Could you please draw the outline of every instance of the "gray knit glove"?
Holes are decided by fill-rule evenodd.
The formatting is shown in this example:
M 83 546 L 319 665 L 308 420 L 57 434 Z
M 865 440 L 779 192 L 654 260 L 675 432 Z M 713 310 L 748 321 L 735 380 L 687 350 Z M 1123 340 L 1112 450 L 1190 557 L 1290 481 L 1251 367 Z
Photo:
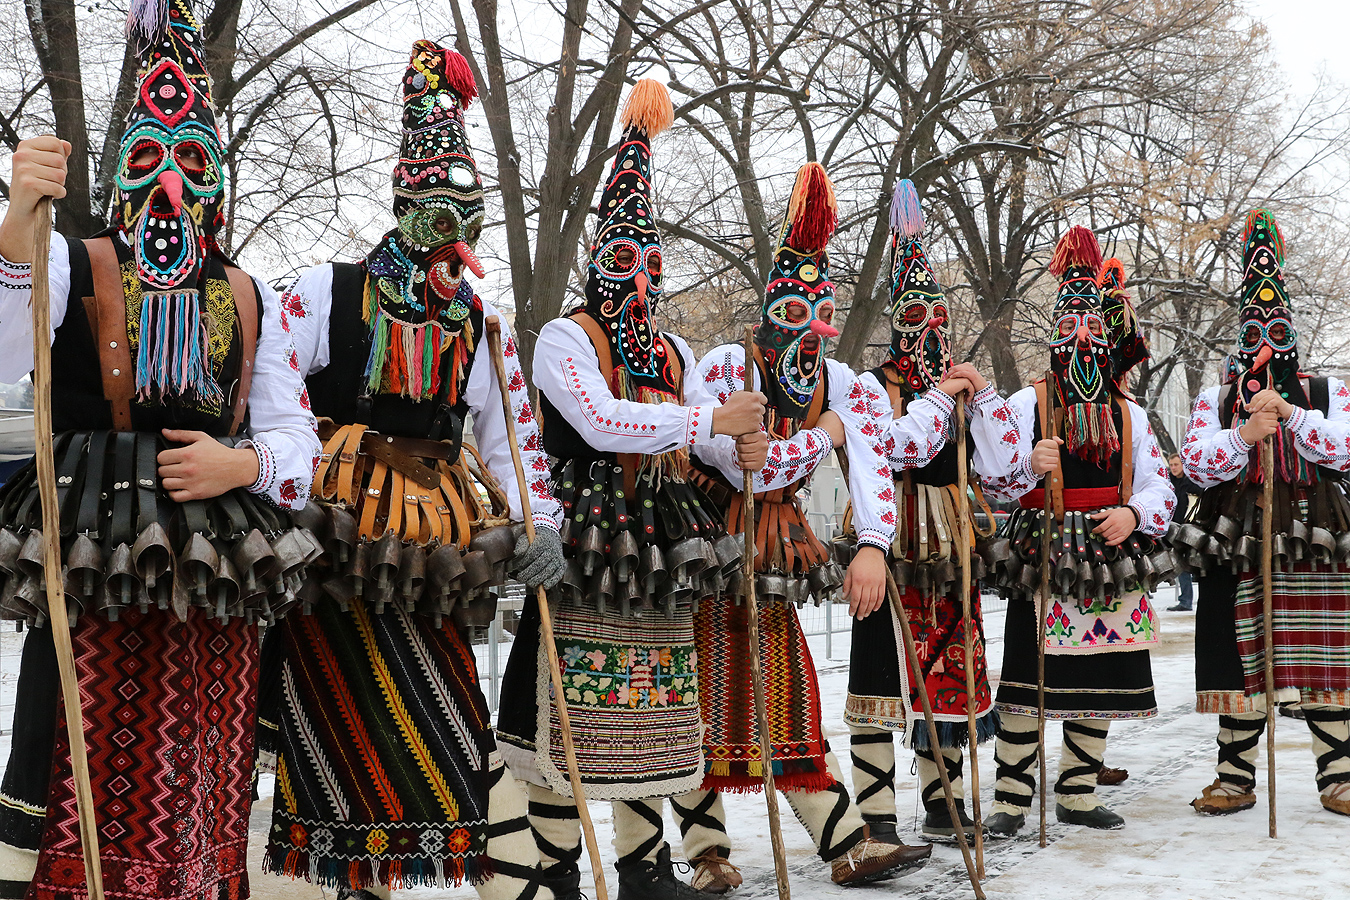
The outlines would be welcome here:
M 563 577 L 565 566 L 561 538 L 557 529 L 551 526 L 536 526 L 535 539 L 532 544 L 523 532 L 518 539 L 514 552 L 513 565 L 516 571 L 516 578 L 532 590 L 541 586 L 547 589 L 554 587 Z

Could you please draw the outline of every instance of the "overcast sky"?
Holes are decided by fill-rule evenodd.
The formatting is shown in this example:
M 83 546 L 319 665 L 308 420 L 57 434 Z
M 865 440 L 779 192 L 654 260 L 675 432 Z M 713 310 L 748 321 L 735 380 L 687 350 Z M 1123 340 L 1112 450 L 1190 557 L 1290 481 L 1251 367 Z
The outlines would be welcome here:
M 1323 69 L 1343 85 L 1350 85 L 1350 60 L 1346 54 L 1346 42 L 1350 35 L 1350 0 L 1248 0 L 1252 13 L 1265 23 L 1269 30 L 1280 67 L 1285 71 L 1291 89 L 1295 94 L 1306 95 L 1315 89 L 1317 73 Z

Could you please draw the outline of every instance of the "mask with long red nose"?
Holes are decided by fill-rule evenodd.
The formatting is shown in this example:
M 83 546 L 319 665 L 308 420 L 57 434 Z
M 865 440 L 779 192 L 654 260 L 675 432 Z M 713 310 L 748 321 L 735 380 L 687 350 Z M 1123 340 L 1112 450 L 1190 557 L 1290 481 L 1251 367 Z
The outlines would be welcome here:
M 835 310 L 835 288 L 829 277 L 829 260 L 826 247 L 837 222 L 837 208 L 833 188 L 823 167 L 813 161 L 800 169 L 782 226 L 762 309 L 762 320 L 755 332 L 755 343 L 763 354 L 769 382 L 765 387 L 771 405 L 782 418 L 804 419 L 826 362 L 824 341 L 839 334 L 832 324 Z
M 1254 210 L 1248 214 L 1243 233 L 1244 251 L 1244 278 L 1242 288 L 1237 359 L 1239 374 L 1237 379 L 1243 405 L 1263 389 L 1272 388 L 1294 405 L 1306 407 L 1308 403 L 1300 378 L 1297 333 L 1294 327 L 1282 270 L 1284 259 L 1284 241 L 1274 216 L 1267 210 Z
M 1083 459 L 1107 467 L 1121 446 L 1113 415 L 1112 370 L 1109 339 L 1102 311 L 1099 281 L 1103 261 L 1100 247 L 1093 232 L 1082 226 L 1074 226 L 1060 239 L 1049 267 L 1051 273 L 1060 277 L 1061 284 L 1054 308 L 1054 322 L 1050 336 L 1051 371 L 1060 404 L 1064 411 L 1063 434 L 1066 448 Z
M 901 389 L 911 395 L 924 392 L 937 385 L 945 376 L 951 362 L 951 328 L 946 297 L 923 249 L 924 218 L 915 186 L 909 179 L 901 179 L 893 195 L 890 217 L 892 235 L 891 332 L 890 361 L 899 373 Z
M 173 400 L 215 414 L 224 400 L 212 370 L 212 333 L 221 347 L 228 345 L 229 321 L 217 321 L 202 299 L 206 258 L 217 251 L 215 235 L 222 225 L 223 151 L 211 98 L 211 82 L 204 64 L 198 25 L 189 0 L 134 0 L 129 11 L 129 36 L 139 57 L 139 83 L 135 101 L 128 113 L 114 183 L 113 223 L 130 245 L 140 289 L 139 296 L 129 295 L 128 338 L 136 353 L 135 376 L 138 396 L 141 401 Z

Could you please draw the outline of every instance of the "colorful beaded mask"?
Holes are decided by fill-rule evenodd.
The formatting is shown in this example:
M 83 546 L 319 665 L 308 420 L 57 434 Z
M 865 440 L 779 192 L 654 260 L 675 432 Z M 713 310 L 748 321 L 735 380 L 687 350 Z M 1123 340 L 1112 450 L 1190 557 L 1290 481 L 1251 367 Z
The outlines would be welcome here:
M 393 171 L 393 210 L 399 222 L 366 257 L 367 279 L 364 315 L 372 330 L 372 350 L 365 369 L 369 393 L 396 393 L 419 401 L 437 396 L 443 386 L 457 396 L 457 378 L 442 371 L 443 352 L 452 346 L 456 364 L 468 352 L 466 324 L 476 299 L 471 285 L 464 277 L 465 268 L 482 278 L 484 272 L 475 252 L 485 213 L 482 184 L 467 138 L 464 114 L 477 93 L 471 69 L 461 55 L 425 39 L 415 41 L 402 83 L 403 105 L 400 157 Z
M 945 376 L 951 363 L 951 328 L 947 304 L 942 288 L 925 254 L 922 241 L 925 221 L 914 184 L 908 179 L 901 179 L 894 190 L 890 215 L 892 239 L 891 307 L 891 333 L 890 358 L 899 372 L 902 392 L 917 394 L 936 386 Z
M 187 285 L 196 286 L 203 256 L 214 246 L 214 235 L 223 224 L 223 146 L 218 133 L 211 95 L 211 81 L 204 64 L 198 25 L 188 0 L 137 0 L 130 9 L 129 32 L 139 54 L 139 87 L 124 130 L 114 182 L 116 190 L 114 223 L 125 235 L 134 252 L 139 277 L 148 291 L 164 291 Z
M 1102 259 L 1101 249 L 1093 232 L 1082 226 L 1073 226 L 1058 243 L 1048 271 L 1062 279 L 1055 303 L 1051 336 L 1051 369 L 1059 402 L 1064 410 L 1063 438 L 1067 449 L 1082 458 L 1105 467 L 1120 447 L 1112 409 L 1110 344 L 1102 311 L 1099 281 Z
M 666 86 L 649 78 L 636 83 L 626 102 L 621 117 L 624 136 L 599 200 L 599 225 L 591 249 L 585 289 L 585 310 L 600 323 L 608 336 L 617 366 L 627 378 L 653 377 L 663 361 L 658 359 L 652 313 L 661 296 L 663 277 L 662 248 L 653 206 L 651 139 L 669 127 L 673 120 L 673 109 Z
M 1308 403 L 1300 378 L 1297 339 L 1282 271 L 1284 260 L 1284 240 L 1272 212 L 1262 209 L 1248 213 L 1243 234 L 1244 277 L 1241 290 L 1238 359 L 1238 382 L 1243 403 L 1249 402 L 1261 389 L 1272 388 L 1294 405 L 1307 407 Z
M 799 170 L 783 223 L 767 284 L 761 322 L 755 331 L 755 343 L 763 353 L 769 382 L 765 387 L 771 405 L 782 418 L 804 419 L 825 364 L 824 340 L 840 333 L 831 324 L 835 309 L 835 289 L 829 277 L 829 261 L 826 248 L 837 223 L 837 207 L 833 187 L 822 165 L 812 161 Z

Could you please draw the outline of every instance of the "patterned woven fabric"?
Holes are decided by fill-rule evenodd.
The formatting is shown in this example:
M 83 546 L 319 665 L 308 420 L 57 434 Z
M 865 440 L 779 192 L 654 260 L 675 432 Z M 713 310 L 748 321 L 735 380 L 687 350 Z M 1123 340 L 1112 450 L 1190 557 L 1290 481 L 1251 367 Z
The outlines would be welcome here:
M 854 644 L 857 648 L 859 631 L 868 630 L 874 639 L 863 643 L 874 652 L 871 660 L 854 655 L 844 719 L 850 724 L 904 732 L 908 726 L 915 746 L 928 747 L 928 734 L 922 723 L 922 710 L 907 667 L 902 665 L 903 647 L 898 625 L 888 603 L 878 611 L 854 624 Z M 942 747 L 960 747 L 968 743 L 968 726 L 964 637 L 964 623 L 958 591 L 946 597 L 927 599 L 914 588 L 905 588 L 901 595 L 913 632 Z M 972 615 L 977 629 L 974 642 L 977 728 L 979 742 L 992 737 L 996 726 L 987 669 L 979 591 L 972 588 Z M 892 674 L 884 678 L 880 670 L 891 667 Z
M 112 622 L 101 616 L 82 616 L 72 634 L 81 692 L 94 802 L 97 808 L 103 881 L 109 898 L 236 898 L 249 896 L 246 863 L 258 654 L 257 628 L 237 619 L 221 622 L 192 607 L 184 624 L 170 610 L 141 613 L 133 606 Z M 36 874 L 28 896 L 37 900 L 62 900 L 86 897 L 85 880 L 64 716 L 59 717 L 49 807 Z
M 1292 565 L 1288 571 L 1274 571 L 1273 594 L 1276 700 L 1289 701 L 1350 707 L 1350 573 L 1338 571 L 1333 567 L 1304 562 Z M 1245 694 L 1251 698 L 1265 693 L 1262 581 L 1260 577 L 1240 577 L 1234 614 L 1239 650 L 1242 660 Z
M 351 604 L 348 612 L 325 602 L 310 616 L 292 617 L 277 626 L 284 656 L 280 687 L 284 720 L 278 742 L 277 783 L 265 868 L 327 886 L 357 888 L 375 885 L 435 885 L 467 879 L 476 883 L 491 874 L 486 858 L 489 755 L 495 747 L 471 649 L 448 620 L 438 629 L 429 618 L 392 608 L 377 616 L 364 604 Z
M 692 617 L 687 610 L 679 610 L 671 621 L 662 616 L 642 620 L 602 617 L 584 609 L 563 605 L 554 616 L 555 637 L 579 766 L 590 799 L 644 799 L 681 793 L 696 787 L 703 760 L 700 753 L 699 686 Z M 538 655 L 537 734 L 547 735 L 548 754 L 537 761 L 550 788 L 571 796 L 556 709 L 549 701 L 550 689 L 546 657 L 541 648 Z
M 695 634 L 699 656 L 700 700 L 706 731 L 704 746 L 707 773 L 702 784 L 703 789 L 757 791 L 763 788 L 763 771 L 751 684 L 747 607 L 728 599 L 705 600 L 695 618 Z M 760 606 L 761 659 L 776 787 L 786 790 L 826 791 L 833 783 L 824 758 L 829 749 L 821 728 L 822 709 L 814 664 L 794 606 L 782 602 Z

